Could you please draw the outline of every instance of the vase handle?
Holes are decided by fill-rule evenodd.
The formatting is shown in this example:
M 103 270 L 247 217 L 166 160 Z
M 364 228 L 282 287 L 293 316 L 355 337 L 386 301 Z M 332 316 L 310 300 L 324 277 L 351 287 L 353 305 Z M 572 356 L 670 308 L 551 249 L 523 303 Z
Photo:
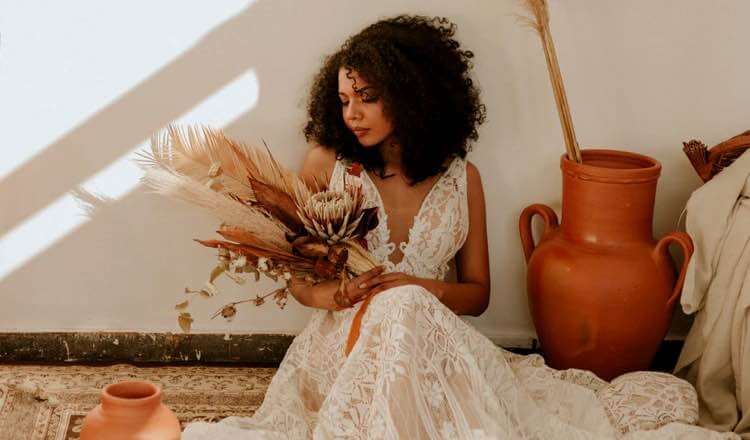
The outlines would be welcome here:
M 534 242 L 531 227 L 531 223 L 534 215 L 541 215 L 544 221 L 544 229 L 542 238 L 558 227 L 558 219 L 556 213 L 549 207 L 543 204 L 535 204 L 529 206 L 522 211 L 519 222 L 520 235 L 526 262 L 528 263 L 536 246 Z
M 684 260 L 677 280 L 675 284 L 673 292 L 667 303 L 667 308 L 671 309 L 679 297 L 681 293 L 689 262 L 694 249 L 692 240 L 688 234 L 683 232 L 672 232 L 663 237 L 657 244 L 654 251 L 655 258 L 662 255 L 667 258 L 671 258 L 668 252 L 668 246 L 673 242 L 679 244 L 684 256 Z

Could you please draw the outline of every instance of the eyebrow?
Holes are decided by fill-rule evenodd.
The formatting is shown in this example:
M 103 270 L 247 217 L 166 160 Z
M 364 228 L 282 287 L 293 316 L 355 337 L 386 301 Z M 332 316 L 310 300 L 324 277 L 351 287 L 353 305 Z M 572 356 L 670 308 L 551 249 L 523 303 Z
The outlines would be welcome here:
M 360 93 L 367 92 L 369 89 L 376 90 L 376 87 L 374 86 L 368 86 L 370 85 L 363 87 L 358 89 L 357 93 Z M 347 96 L 344 92 L 340 91 L 339 92 L 338 94 L 341 95 Z

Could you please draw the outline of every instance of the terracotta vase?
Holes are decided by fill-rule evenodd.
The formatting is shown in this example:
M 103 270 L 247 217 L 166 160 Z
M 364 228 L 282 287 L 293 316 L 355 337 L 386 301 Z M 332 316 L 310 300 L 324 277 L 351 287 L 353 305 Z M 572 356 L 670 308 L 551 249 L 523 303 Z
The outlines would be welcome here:
M 144 381 L 126 381 L 108 385 L 102 390 L 101 403 L 86 415 L 84 420 L 80 436 L 80 440 L 180 440 L 181 432 L 180 423 L 172 411 L 161 402 L 161 389 L 152 383 Z
M 549 365 L 557 369 L 576 368 L 590 370 L 607 381 L 626 372 L 648 369 L 668 329 L 675 304 L 679 298 L 687 265 L 693 250 L 691 238 L 683 232 L 671 232 L 657 242 L 651 234 L 656 187 L 662 166 L 656 160 L 639 154 L 609 150 L 582 150 L 583 163 L 579 164 L 562 157 L 563 190 L 562 221 L 560 225 L 554 211 L 547 206 L 538 204 L 527 207 L 520 216 L 520 233 L 527 265 L 527 286 L 530 310 L 544 357 Z M 667 249 L 671 243 L 677 243 L 686 257 L 678 277 Z M 531 231 L 531 221 L 536 214 L 544 220 L 544 230 L 536 246 Z

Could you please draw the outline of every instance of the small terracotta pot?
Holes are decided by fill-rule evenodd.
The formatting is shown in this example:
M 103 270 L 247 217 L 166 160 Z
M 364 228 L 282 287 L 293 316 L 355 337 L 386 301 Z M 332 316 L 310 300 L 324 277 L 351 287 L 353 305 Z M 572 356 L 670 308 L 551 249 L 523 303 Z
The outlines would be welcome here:
M 174 413 L 161 402 L 161 389 L 153 383 L 142 381 L 126 381 L 108 385 L 102 390 L 101 403 L 86 415 L 84 420 L 80 436 L 80 440 L 180 440 L 181 432 L 180 424 Z
M 674 306 L 680 295 L 687 265 L 693 250 L 691 238 L 683 232 L 672 232 L 656 242 L 652 234 L 653 212 L 657 181 L 661 170 L 659 162 L 644 155 L 610 150 L 583 150 L 583 163 L 579 164 L 562 157 L 563 187 L 562 222 L 559 226 L 555 211 L 544 205 L 531 205 L 521 213 L 520 234 L 528 267 L 527 283 L 530 311 L 547 364 L 558 369 L 575 368 L 591 370 L 606 381 L 630 371 L 648 369 L 668 329 Z M 671 243 L 679 244 L 686 258 L 677 278 L 668 248 Z M 531 232 L 531 219 L 538 214 L 544 221 L 544 230 L 538 244 L 534 244 Z

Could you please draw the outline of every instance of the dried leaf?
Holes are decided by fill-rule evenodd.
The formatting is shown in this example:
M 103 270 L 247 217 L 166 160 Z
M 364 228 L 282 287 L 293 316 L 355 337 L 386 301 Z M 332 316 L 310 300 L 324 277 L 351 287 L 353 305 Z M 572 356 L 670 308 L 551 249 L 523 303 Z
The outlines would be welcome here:
M 281 249 L 270 244 L 265 240 L 263 240 L 254 234 L 240 227 L 234 226 L 223 226 L 216 231 L 216 232 L 228 240 L 245 245 L 275 253 L 286 252 L 284 249 Z
M 188 306 L 189 302 L 190 301 L 186 300 L 182 302 L 176 305 L 175 304 L 175 309 L 178 310 L 183 310 Z
M 339 272 L 338 272 L 335 264 L 326 258 L 321 257 L 316 260 L 313 271 L 315 275 L 323 279 L 332 279 L 336 277 Z
M 178 323 L 181 328 L 185 333 L 189 333 L 190 331 L 193 320 L 190 313 L 188 312 L 183 312 L 179 315 L 178 319 Z
M 213 285 L 209 280 L 200 291 L 200 294 L 205 297 L 211 297 L 217 294 L 218 290 L 215 285 Z
M 284 308 L 288 300 L 289 291 L 288 288 L 282 288 L 274 292 L 273 297 L 277 305 L 282 309 Z
M 348 258 L 348 250 L 346 245 L 339 244 L 330 247 L 327 257 L 328 261 L 332 262 L 335 266 L 337 273 L 341 271 L 346 263 Z
M 216 266 L 215 266 L 210 275 L 209 279 L 209 283 L 213 283 L 216 278 L 220 275 L 225 272 L 226 268 L 224 265 L 220 264 Z
M 358 225 L 357 226 L 353 235 L 357 237 L 365 237 L 369 231 L 373 230 L 377 226 L 379 222 L 378 211 L 378 207 L 367 208 L 362 210 L 362 216 Z
M 298 233 L 304 232 L 304 226 L 297 213 L 297 206 L 294 200 L 293 196 L 277 188 L 254 179 L 249 179 L 255 195 L 257 202 L 273 216 L 279 220 L 293 232 Z
M 291 262 L 303 264 L 308 261 L 285 250 L 273 250 L 272 245 L 265 244 L 261 247 L 251 245 L 239 244 L 229 242 L 213 240 L 205 240 L 193 239 L 206 247 L 218 247 L 225 248 L 237 253 L 242 254 L 247 256 L 253 265 L 259 257 L 271 258 Z M 221 234 L 223 230 L 217 231 Z
M 230 271 L 232 271 L 236 273 L 241 272 L 242 272 L 243 268 L 247 265 L 247 257 L 244 255 L 240 255 L 230 261 L 229 266 Z
M 223 317 L 228 319 L 235 316 L 237 312 L 236 307 L 233 305 L 226 305 L 221 311 L 222 318 Z
M 316 237 L 308 236 L 302 236 L 294 241 L 292 244 L 293 251 L 295 251 L 300 255 L 310 258 L 327 257 L 329 250 L 329 246 Z
M 244 285 L 245 281 L 245 279 L 238 275 L 234 273 L 230 272 L 226 272 L 226 275 L 231 279 L 237 284 L 242 285 Z

